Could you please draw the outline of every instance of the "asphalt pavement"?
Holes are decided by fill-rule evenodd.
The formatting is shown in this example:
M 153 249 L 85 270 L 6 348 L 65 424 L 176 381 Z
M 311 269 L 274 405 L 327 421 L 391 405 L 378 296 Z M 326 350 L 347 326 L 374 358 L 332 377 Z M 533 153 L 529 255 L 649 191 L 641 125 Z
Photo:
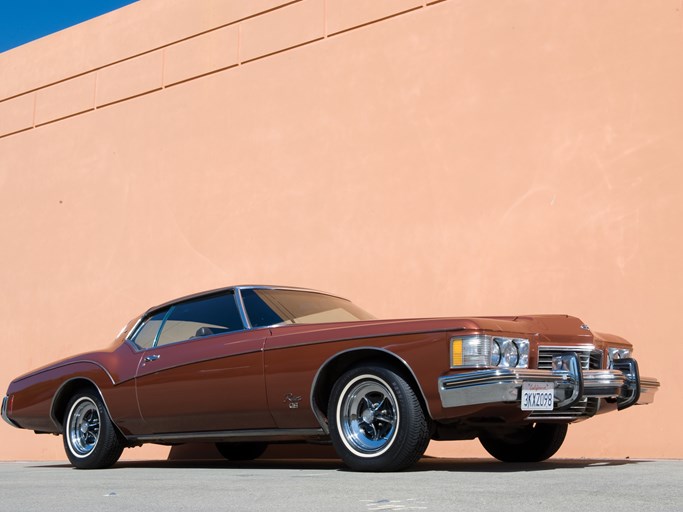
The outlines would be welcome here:
M 556 459 L 536 464 L 506 464 L 487 459 L 435 459 L 425 458 L 411 470 L 398 473 L 355 473 L 347 470 L 336 460 L 262 460 L 246 463 L 215 461 L 182 462 L 174 461 L 120 462 L 109 470 L 75 470 L 65 463 L 21 462 L 0 463 L 0 511 L 87 512 L 128 510 L 146 512 L 195 511 L 285 511 L 289 512 L 324 511 L 364 512 L 385 511 L 498 511 L 512 509 L 524 511 L 581 511 L 590 510 L 683 511 L 683 460 L 620 460 Z

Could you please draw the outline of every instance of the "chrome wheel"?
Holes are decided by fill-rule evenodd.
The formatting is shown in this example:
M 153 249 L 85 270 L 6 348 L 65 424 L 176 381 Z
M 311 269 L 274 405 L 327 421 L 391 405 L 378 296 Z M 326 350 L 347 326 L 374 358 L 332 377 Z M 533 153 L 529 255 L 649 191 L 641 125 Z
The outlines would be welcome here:
M 79 469 L 98 469 L 112 466 L 119 458 L 126 444 L 126 440 L 117 430 L 110 417 L 101 395 L 96 389 L 82 389 L 76 391 L 67 404 L 63 418 L 63 441 L 66 454 L 72 464 Z
M 100 432 L 100 415 L 98 407 L 92 399 L 88 397 L 81 397 L 72 407 L 67 420 L 67 426 L 68 444 L 70 449 L 74 456 L 81 458 L 86 457 L 95 449 L 99 440 Z
M 331 391 L 328 406 L 328 421 L 332 443 L 337 453 L 349 468 L 359 471 L 398 471 L 411 466 L 422 456 L 430 440 L 430 432 L 427 418 L 418 397 L 401 372 L 388 364 L 375 361 L 351 368 L 337 378 Z
M 349 450 L 360 457 L 374 457 L 380 455 L 390 448 L 395 439 L 400 419 L 396 396 L 387 383 L 373 375 L 360 375 L 349 382 L 342 391 L 337 410 L 337 418 L 342 440 Z

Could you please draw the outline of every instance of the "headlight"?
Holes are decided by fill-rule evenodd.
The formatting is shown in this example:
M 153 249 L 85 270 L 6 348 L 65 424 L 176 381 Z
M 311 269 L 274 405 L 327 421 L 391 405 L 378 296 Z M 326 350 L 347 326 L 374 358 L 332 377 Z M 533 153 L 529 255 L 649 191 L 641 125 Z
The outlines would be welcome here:
M 630 358 L 632 354 L 632 350 L 629 348 L 608 348 L 608 356 L 609 364 L 608 368 L 613 368 L 613 361 L 626 358 Z
M 501 361 L 501 352 L 500 345 L 495 340 L 492 345 L 491 362 L 492 366 L 497 366 Z
M 495 337 L 488 335 L 473 335 L 451 338 L 451 367 L 455 368 L 462 367 L 511 367 L 528 368 L 529 341 L 524 339 L 501 337 Z

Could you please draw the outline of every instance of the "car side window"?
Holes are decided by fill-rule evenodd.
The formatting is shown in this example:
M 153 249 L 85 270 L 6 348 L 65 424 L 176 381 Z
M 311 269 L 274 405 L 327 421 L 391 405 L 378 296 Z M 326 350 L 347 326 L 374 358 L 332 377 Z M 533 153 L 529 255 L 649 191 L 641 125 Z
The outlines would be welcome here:
M 233 292 L 197 299 L 174 305 L 164 323 L 157 342 L 157 346 L 183 341 L 195 338 L 244 329 Z
M 153 345 L 159 330 L 168 311 L 168 308 L 167 308 L 146 319 L 136 331 L 131 339 L 139 348 L 151 348 Z

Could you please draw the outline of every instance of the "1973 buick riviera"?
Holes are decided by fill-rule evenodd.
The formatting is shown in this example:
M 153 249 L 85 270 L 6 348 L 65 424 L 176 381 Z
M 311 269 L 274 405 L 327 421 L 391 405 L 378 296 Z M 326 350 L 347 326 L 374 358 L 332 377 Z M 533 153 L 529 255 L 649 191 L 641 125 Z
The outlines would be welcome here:
M 2 403 L 2 417 L 11 425 L 41 433 L 62 434 L 67 457 L 77 468 L 103 468 L 115 464 L 125 447 L 149 443 L 212 442 L 228 460 L 257 458 L 269 443 L 296 442 L 331 442 L 346 465 L 359 471 L 394 471 L 409 467 L 422 456 L 430 440 L 479 439 L 489 453 L 502 461 L 542 461 L 552 456 L 562 445 L 569 424 L 604 413 L 651 402 L 660 382 L 640 376 L 630 343 L 619 337 L 593 332 L 577 318 L 561 315 L 501 317 L 378 320 L 345 299 L 311 290 L 265 286 L 235 286 L 185 297 L 153 308 L 128 323 L 109 348 L 70 357 L 14 379 Z

